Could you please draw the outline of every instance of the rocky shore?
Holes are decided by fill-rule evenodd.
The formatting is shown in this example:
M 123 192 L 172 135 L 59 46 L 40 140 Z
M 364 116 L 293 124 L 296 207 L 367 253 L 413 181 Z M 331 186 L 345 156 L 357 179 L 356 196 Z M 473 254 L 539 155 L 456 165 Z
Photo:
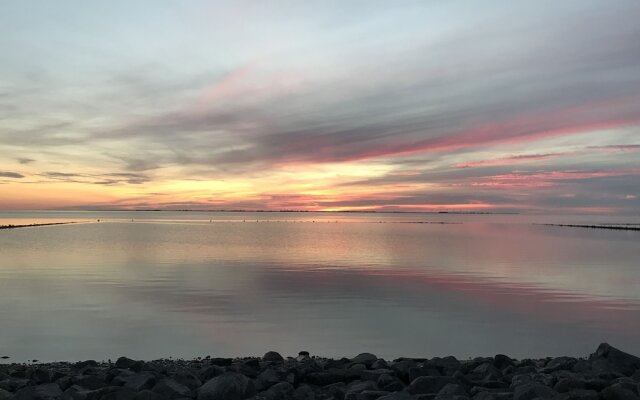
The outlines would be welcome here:
M 122 357 L 114 362 L 85 361 L 74 363 L 61 362 L 41 364 L 0 364 L 0 400 L 171 400 L 175 399 L 216 400 L 276 400 L 280 399 L 303 400 L 413 400 L 446 399 L 503 400 L 564 399 L 640 400 L 640 359 L 603 343 L 587 358 L 558 357 L 554 358 L 516 360 L 504 355 L 463 360 L 452 357 L 426 359 L 404 358 L 388 361 L 367 353 L 352 358 L 332 359 L 313 357 L 303 351 L 296 357 L 285 358 L 273 351 L 257 358 L 200 358 L 193 360 L 172 360 L 138 361 Z

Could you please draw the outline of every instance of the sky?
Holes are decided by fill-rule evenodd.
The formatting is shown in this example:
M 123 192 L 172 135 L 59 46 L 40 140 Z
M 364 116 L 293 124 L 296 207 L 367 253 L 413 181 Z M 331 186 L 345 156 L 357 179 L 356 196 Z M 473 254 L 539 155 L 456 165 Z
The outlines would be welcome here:
M 496 1 L 423 0 L 419 1 L 171 1 L 3 0 L 0 4 L 0 209 L 205 209 L 435 211 L 640 214 L 640 1 L 633 0 Z

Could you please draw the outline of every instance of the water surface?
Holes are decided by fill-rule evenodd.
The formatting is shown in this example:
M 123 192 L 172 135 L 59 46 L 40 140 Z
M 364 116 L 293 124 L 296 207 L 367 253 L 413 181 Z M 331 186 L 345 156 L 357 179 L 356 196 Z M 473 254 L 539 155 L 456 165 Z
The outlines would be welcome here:
M 318 355 L 343 356 L 370 350 L 381 357 L 454 355 L 461 358 L 502 353 L 520 357 L 588 354 L 603 340 L 632 352 L 640 353 L 637 333 L 640 329 L 640 232 L 553 227 L 533 223 L 640 223 L 640 219 L 627 217 L 416 214 L 126 212 L 1 212 L 0 224 L 73 221 L 77 224 L 0 231 L 0 352 L 14 360 L 108 359 L 123 355 L 139 358 L 260 355 L 270 348 L 291 356 L 304 349 Z

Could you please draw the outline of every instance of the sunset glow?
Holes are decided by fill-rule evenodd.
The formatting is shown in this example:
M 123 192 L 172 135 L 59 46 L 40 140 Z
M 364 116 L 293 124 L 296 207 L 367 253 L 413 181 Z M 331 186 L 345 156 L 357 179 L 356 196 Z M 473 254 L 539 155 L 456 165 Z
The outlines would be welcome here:
M 637 214 L 640 208 L 640 32 L 637 21 L 640 10 L 638 1 L 493 2 L 493 7 L 469 1 L 406 2 L 403 7 L 356 1 L 338 7 L 334 4 L 238 2 L 118 1 L 98 5 L 69 0 L 30 4 L 11 0 L 0 3 L 0 189 L 0 209 L 136 209 L 388 211 L 571 212 Z

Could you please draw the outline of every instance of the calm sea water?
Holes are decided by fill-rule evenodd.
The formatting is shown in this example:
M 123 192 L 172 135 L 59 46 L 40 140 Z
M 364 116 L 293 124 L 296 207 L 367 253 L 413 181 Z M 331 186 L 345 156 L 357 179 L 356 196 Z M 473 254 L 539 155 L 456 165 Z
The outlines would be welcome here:
M 640 232 L 542 226 L 534 223 L 640 223 L 640 217 L 411 214 L 119 212 L 0 212 L 0 224 L 66 221 L 82 222 L 69 225 L 0 230 L 0 354 L 12 357 L 8 361 L 104 359 L 125 355 L 137 358 L 258 355 L 272 349 L 291 356 L 303 349 L 322 356 L 350 356 L 367 350 L 383 357 L 455 355 L 460 358 L 504 353 L 519 357 L 554 355 L 588 355 L 602 340 L 640 355 Z

